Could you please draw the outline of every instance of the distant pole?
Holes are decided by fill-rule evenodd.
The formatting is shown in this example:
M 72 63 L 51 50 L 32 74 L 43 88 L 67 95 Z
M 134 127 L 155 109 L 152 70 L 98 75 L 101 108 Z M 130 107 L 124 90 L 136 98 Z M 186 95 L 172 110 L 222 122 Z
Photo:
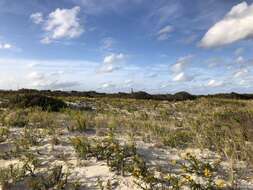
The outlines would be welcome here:
M 131 90 L 131 94 L 135 93 L 134 92 L 132 87 Z

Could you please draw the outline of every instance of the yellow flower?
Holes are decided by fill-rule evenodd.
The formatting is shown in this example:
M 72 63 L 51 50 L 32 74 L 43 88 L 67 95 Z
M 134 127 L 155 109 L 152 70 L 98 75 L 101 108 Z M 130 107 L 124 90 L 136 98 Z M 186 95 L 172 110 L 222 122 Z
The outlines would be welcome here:
M 206 177 L 210 177 L 211 175 L 211 171 L 207 168 L 205 168 L 204 173 L 205 178 Z
M 193 180 L 192 176 L 188 175 L 187 175 L 185 176 L 184 176 L 186 180 L 187 182 L 188 180 L 188 182 Z
M 172 160 L 171 163 L 174 167 L 175 166 L 177 162 L 176 160 Z
M 132 174 L 133 174 L 133 176 L 137 177 L 137 178 L 141 175 L 140 170 L 141 169 L 135 168 L 134 169 L 134 170 Z
M 172 176 L 168 175 L 164 177 L 165 179 L 170 180 L 172 178 L 170 177 Z
M 217 179 L 215 182 L 215 185 L 216 183 L 217 187 L 222 188 L 226 186 L 226 185 L 225 181 L 221 179 Z

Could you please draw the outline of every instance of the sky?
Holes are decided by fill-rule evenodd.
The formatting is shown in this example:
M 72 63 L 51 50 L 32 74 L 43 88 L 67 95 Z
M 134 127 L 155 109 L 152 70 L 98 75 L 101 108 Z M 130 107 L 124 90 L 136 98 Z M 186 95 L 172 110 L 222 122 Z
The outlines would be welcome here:
M 174 93 L 180 91 L 187 91 L 194 94 L 207 94 L 229 92 L 253 93 L 253 0 L 240 1 L 236 0 L 126 0 L 26 0 L 0 0 L 0 89 L 16 89 L 25 88 L 59 90 L 68 90 L 108 92 L 116 92 L 145 91 L 153 94 L 158 93 Z

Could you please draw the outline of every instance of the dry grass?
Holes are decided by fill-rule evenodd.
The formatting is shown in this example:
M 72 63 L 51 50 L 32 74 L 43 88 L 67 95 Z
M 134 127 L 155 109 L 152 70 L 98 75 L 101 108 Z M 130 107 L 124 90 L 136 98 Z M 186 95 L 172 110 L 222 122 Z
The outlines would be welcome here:
M 112 173 L 126 177 L 132 176 L 135 184 L 132 188 L 141 189 L 181 189 L 186 186 L 191 189 L 201 189 L 206 190 L 228 188 L 241 188 L 243 179 L 253 186 L 253 175 L 252 171 L 253 163 L 253 101 L 245 101 L 201 98 L 193 101 L 174 102 L 143 100 L 102 98 L 98 99 L 80 98 L 73 98 L 69 97 L 67 101 L 87 102 L 97 109 L 84 111 L 78 110 L 66 109 L 59 112 L 50 112 L 37 108 L 27 108 L 23 109 L 9 108 L 1 110 L 0 141 L 0 156 L 4 163 L 16 159 L 24 164 L 21 170 L 17 165 L 1 169 L 0 182 L 4 187 L 11 178 L 14 185 L 19 181 L 23 181 L 29 177 L 29 189 L 45 189 L 51 187 L 63 189 L 77 188 L 85 185 L 85 182 L 76 182 L 73 176 L 71 182 L 67 182 L 68 176 L 71 176 L 77 166 L 73 166 L 73 160 L 80 162 L 95 159 L 106 163 Z M 150 143 L 153 152 L 161 150 L 168 154 L 166 158 L 168 162 L 161 165 L 157 164 L 153 168 L 152 162 L 159 160 L 159 156 L 151 155 L 154 160 L 149 161 L 148 154 L 142 154 L 142 143 L 145 147 Z M 189 153 L 186 157 L 175 160 L 173 164 L 168 163 L 171 157 L 170 151 L 175 150 L 178 155 L 190 149 L 200 151 L 200 158 Z M 120 182 L 115 182 L 111 179 L 100 179 L 96 181 L 96 188 L 105 189 L 116 189 Z M 23 158 L 32 153 L 36 159 L 47 163 L 47 168 L 54 169 L 45 172 L 45 166 L 39 164 L 36 168 L 30 167 L 35 165 L 34 161 L 25 162 Z M 70 168 L 67 173 L 57 167 L 55 168 L 49 163 L 59 161 Z M 208 159 L 204 156 L 206 151 L 212 152 L 209 154 L 219 156 L 218 163 L 216 158 Z M 50 181 L 54 172 L 60 175 L 55 182 Z M 68 149 L 68 153 L 58 151 L 60 147 Z M 45 178 L 51 184 L 44 184 Z M 51 161 L 49 162 L 46 157 L 50 157 Z M 9 147 L 5 151 L 3 147 Z

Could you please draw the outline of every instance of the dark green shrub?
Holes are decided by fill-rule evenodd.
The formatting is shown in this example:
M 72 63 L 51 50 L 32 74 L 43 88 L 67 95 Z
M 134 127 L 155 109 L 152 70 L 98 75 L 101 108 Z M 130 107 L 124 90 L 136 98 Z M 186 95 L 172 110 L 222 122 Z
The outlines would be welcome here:
M 41 107 L 43 111 L 59 111 L 63 108 L 67 107 L 67 105 L 61 100 L 54 98 L 46 96 L 35 94 L 26 94 L 22 95 L 17 95 L 11 98 L 10 101 L 10 105 L 19 107 L 23 108 L 32 107 Z

